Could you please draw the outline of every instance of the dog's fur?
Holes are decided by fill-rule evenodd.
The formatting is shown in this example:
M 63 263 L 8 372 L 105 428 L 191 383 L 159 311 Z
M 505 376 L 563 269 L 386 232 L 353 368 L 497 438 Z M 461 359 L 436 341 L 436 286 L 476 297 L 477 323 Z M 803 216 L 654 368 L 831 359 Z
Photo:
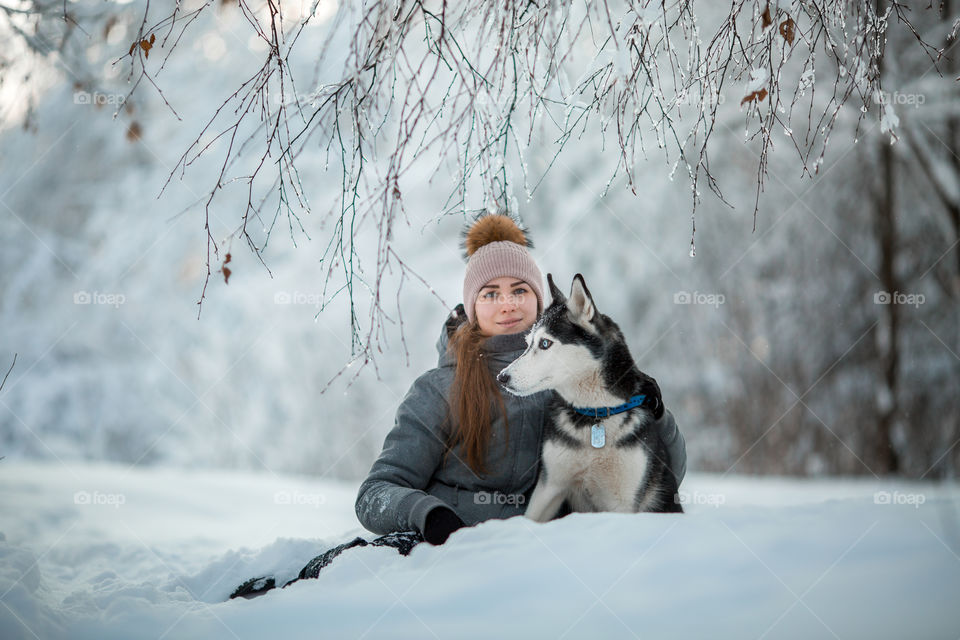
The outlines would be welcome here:
M 497 376 L 506 391 L 523 396 L 550 389 L 556 392 L 548 412 L 541 453 L 541 472 L 525 514 L 540 523 L 555 517 L 565 499 L 573 512 L 613 511 L 618 512 L 683 512 L 677 497 L 677 481 L 667 465 L 668 452 L 651 425 L 664 411 L 657 382 L 636 367 L 618 325 L 608 317 L 598 312 L 581 274 L 575 276 L 568 300 L 547 275 L 553 301 L 527 335 L 528 349 Z M 656 400 L 603 419 L 577 414 L 573 409 L 618 406 L 639 393 Z M 599 422 L 604 426 L 607 441 L 601 449 L 591 446 L 591 426 Z

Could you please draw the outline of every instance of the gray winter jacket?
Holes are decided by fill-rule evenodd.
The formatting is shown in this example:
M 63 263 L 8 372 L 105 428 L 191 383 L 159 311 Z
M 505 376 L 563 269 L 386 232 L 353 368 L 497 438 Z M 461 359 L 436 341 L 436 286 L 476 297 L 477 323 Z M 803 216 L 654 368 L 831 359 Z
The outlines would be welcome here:
M 449 456 L 445 464 L 441 464 L 447 438 L 448 393 L 455 374 L 455 358 L 447 349 L 446 327 L 436 345 L 440 354 L 438 367 L 423 374 L 415 381 L 398 408 L 394 426 L 386 437 L 382 451 L 359 489 L 355 505 L 356 514 L 365 528 L 377 534 L 414 530 L 422 532 L 429 512 L 437 507 L 448 506 L 469 526 L 491 518 L 506 518 L 522 514 L 539 474 L 539 453 L 549 391 L 522 398 L 503 393 L 508 424 L 506 429 L 501 415 L 492 425 L 492 440 L 488 447 L 486 465 L 488 472 L 483 476 L 476 475 L 465 462 L 466 456 L 456 447 Z M 524 333 L 489 337 L 483 345 L 489 368 L 494 375 L 520 356 L 526 348 Z M 671 467 L 680 484 L 685 473 L 686 459 L 685 443 L 670 412 L 666 410 L 656 426 L 669 451 Z

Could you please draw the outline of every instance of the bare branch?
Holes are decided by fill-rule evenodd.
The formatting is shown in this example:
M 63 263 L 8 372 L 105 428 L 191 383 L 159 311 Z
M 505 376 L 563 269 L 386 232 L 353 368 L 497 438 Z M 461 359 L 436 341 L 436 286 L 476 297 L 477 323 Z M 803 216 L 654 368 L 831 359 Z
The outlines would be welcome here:
M 9 375 L 12 371 L 15 365 L 17 355 L 15 352 L 13 360 L 10 367 L 6 373 L 2 381 L 0 381 L 0 391 L 3 387 L 4 386 Z
M 197 305 L 201 308 L 223 242 L 242 240 L 266 269 L 265 249 L 282 216 L 291 242 L 308 235 L 301 217 L 312 209 L 297 163 L 304 153 L 320 151 L 339 175 L 340 192 L 322 203 L 324 234 L 320 259 L 325 302 L 347 295 L 354 357 L 371 358 L 383 340 L 385 323 L 394 322 L 382 303 L 386 276 L 419 279 L 392 249 L 395 225 L 406 220 L 402 185 L 418 163 L 430 163 L 431 178 L 454 166 L 456 177 L 434 214 L 466 216 L 471 209 L 502 206 L 516 213 L 521 195 L 530 198 L 573 139 L 596 135 L 616 159 L 606 189 L 622 181 L 636 193 L 636 168 L 654 150 L 690 187 L 691 255 L 696 251 L 696 214 L 703 186 L 728 204 L 714 171 L 717 130 L 740 128 L 758 156 L 753 207 L 754 230 L 774 144 L 788 140 L 806 176 L 818 173 L 845 106 L 856 107 L 856 132 L 882 91 L 880 69 L 891 15 L 909 31 L 934 64 L 944 51 L 929 44 L 911 21 L 911 8 L 895 0 L 882 15 L 869 3 L 840 0 L 739 0 L 695 8 L 690 0 L 571 2 L 408 0 L 340 3 L 316 60 L 313 82 L 301 93 L 291 71 L 305 27 L 316 19 L 317 1 L 306 15 L 291 23 L 280 0 L 235 5 L 266 50 L 259 67 L 216 109 L 168 176 L 167 183 L 206 154 L 216 153 L 219 167 L 204 200 L 207 272 Z M 139 0 L 130 11 L 138 24 L 129 52 L 116 62 L 129 60 L 130 98 L 146 79 L 175 115 L 157 80 L 171 54 L 212 0 L 185 7 L 179 3 L 161 20 L 150 19 L 150 0 Z M 72 22 L 43 0 L 25 0 L 23 7 L 0 4 L 0 12 L 16 36 L 40 56 L 67 49 L 72 24 L 83 25 L 105 11 L 84 0 L 71 5 Z M 212 228 L 211 210 L 224 189 L 237 181 L 246 187 L 247 203 L 224 230 Z M 543 175 L 532 175 L 525 162 L 532 145 L 546 143 L 553 154 Z M 28 33 L 24 20 L 58 13 L 56 27 L 38 18 L 54 39 Z M 896 140 L 896 117 L 882 102 L 876 109 L 881 130 Z M 356 242 L 361 231 L 377 234 L 371 258 Z M 336 68 L 321 65 L 334 49 L 344 57 Z M 154 45 L 166 50 L 161 63 L 150 60 Z

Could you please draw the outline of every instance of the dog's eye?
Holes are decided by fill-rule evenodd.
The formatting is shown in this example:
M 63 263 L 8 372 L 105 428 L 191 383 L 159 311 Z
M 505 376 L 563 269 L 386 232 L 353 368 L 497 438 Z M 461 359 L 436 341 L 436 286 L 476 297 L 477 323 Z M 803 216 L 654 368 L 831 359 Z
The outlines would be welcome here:
M 553 343 L 553 341 L 542 337 L 538 343 L 538 347 L 542 350 L 547 350 Z

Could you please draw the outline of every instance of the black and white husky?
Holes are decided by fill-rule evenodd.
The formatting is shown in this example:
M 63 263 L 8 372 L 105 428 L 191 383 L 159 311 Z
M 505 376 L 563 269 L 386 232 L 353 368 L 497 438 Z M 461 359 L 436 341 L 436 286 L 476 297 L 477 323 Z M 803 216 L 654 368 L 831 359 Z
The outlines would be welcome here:
M 667 465 L 668 453 L 651 424 L 664 413 L 657 381 L 639 370 L 631 356 L 620 328 L 607 316 L 599 313 L 580 273 L 575 276 L 568 300 L 547 275 L 553 301 L 527 335 L 528 349 L 498 375 L 499 382 L 512 394 L 523 396 L 550 389 L 556 392 L 547 416 L 541 453 L 541 473 L 526 510 L 526 516 L 541 523 L 556 516 L 565 499 L 576 512 L 681 512 L 675 477 Z

